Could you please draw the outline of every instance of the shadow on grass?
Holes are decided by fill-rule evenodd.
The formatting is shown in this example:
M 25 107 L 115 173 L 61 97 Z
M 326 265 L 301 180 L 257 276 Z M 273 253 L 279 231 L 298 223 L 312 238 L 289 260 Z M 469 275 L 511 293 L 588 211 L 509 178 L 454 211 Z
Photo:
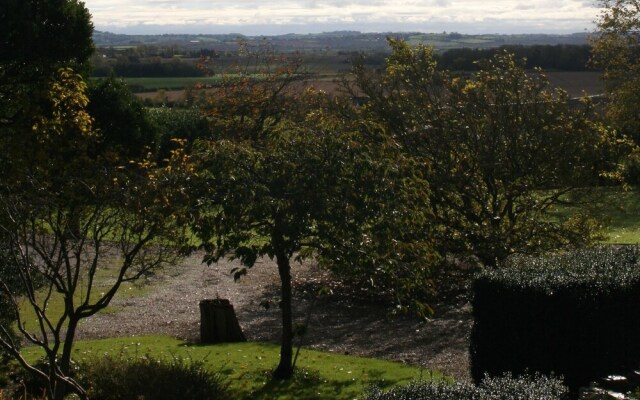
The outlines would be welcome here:
M 275 379 L 271 377 L 272 371 L 265 371 L 260 375 L 264 380 L 263 386 L 249 394 L 245 399 L 266 400 L 276 400 L 303 399 L 307 400 L 334 399 L 351 399 L 360 395 L 360 386 L 356 385 L 354 381 L 342 381 L 325 379 L 316 371 L 304 369 L 297 369 L 292 380 L 287 380 Z M 384 375 L 380 370 L 379 375 Z
M 237 399 L 268 400 L 285 400 L 302 399 L 306 400 L 337 399 L 349 400 L 361 397 L 366 389 L 373 385 L 383 389 L 387 389 L 405 381 L 401 380 L 389 379 L 386 371 L 375 369 L 368 370 L 365 376 L 356 376 L 351 379 L 334 379 L 321 375 L 318 371 L 305 368 L 297 368 L 291 380 L 273 379 L 271 370 L 265 370 L 255 373 L 247 373 L 239 378 L 244 381 L 244 387 L 253 387 L 251 391 L 241 390 L 235 393 Z

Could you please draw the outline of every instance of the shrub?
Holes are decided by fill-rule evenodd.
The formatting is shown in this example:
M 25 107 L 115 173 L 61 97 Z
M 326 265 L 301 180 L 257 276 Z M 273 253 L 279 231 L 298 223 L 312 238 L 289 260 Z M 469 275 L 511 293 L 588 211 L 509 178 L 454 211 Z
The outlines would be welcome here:
M 637 185 L 640 184 L 640 154 L 631 154 L 627 159 L 624 165 L 624 175 L 623 175 L 625 183 L 633 185 Z
M 474 282 L 473 314 L 474 318 L 470 348 L 472 375 L 477 382 L 486 372 L 494 376 L 510 371 L 518 375 L 528 370 L 565 375 L 565 381 L 573 391 L 609 373 L 623 373 L 636 366 L 640 356 L 640 324 L 636 324 L 640 311 L 640 253 L 637 248 L 618 248 L 606 247 L 537 258 L 517 257 L 502 268 L 484 271 Z
M 372 388 L 363 400 L 556 400 L 567 399 L 568 391 L 561 381 L 555 378 L 549 378 L 540 375 L 516 378 L 506 375 L 502 377 L 496 378 L 487 377 L 477 386 L 466 383 L 459 383 L 451 384 L 444 382 L 423 382 L 417 381 L 405 386 L 394 388 L 388 391 L 384 392 L 378 388 Z
M 140 358 L 128 358 L 108 356 L 83 364 L 80 369 L 83 374 L 80 378 L 88 389 L 90 398 L 96 400 L 137 400 L 142 398 L 146 400 L 169 400 L 178 399 L 189 400 L 228 399 L 227 386 L 219 374 L 209 372 L 202 362 L 174 358 L 169 360 L 161 360 L 152 358 L 148 356 Z
M 170 157 L 170 153 L 174 146 L 172 142 L 173 139 L 185 139 L 191 144 L 195 139 L 210 136 L 211 132 L 207 118 L 196 109 L 186 109 L 162 107 L 148 109 L 148 114 L 151 122 L 157 132 L 155 140 L 156 145 L 155 154 L 158 161 L 160 161 Z
M 0 396 L 0 400 L 8 399 L 21 400 L 43 400 L 47 399 L 47 382 L 42 378 L 31 373 L 25 369 L 16 360 L 12 359 L 11 361 L 2 372 L 5 374 L 5 379 L 0 386 L 5 397 Z M 49 371 L 50 365 L 49 361 L 44 356 L 31 365 L 41 371 Z M 78 365 L 72 361 L 71 364 L 71 374 L 74 378 L 78 371 Z M 66 391 L 68 398 L 71 392 Z

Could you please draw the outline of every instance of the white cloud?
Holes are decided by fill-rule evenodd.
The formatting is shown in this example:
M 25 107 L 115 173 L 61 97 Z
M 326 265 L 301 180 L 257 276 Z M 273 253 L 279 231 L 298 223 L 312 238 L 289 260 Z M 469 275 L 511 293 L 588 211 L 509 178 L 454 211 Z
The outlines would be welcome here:
M 493 28 L 492 32 L 521 32 L 533 31 L 562 32 L 579 31 L 593 28 L 593 20 L 598 16 L 598 9 L 594 1 L 576 0 L 495 0 L 490 2 L 475 0 L 286 0 L 268 2 L 252 0 L 193 0 L 183 1 L 161 0 L 85 0 L 85 4 L 93 15 L 94 23 L 98 29 L 108 29 L 141 26 L 175 26 L 190 25 L 228 27 L 228 31 L 239 31 L 246 25 L 266 26 L 271 25 L 297 25 L 300 31 L 308 30 L 328 24 L 344 25 L 344 29 L 353 29 L 355 25 L 395 26 L 424 24 L 426 28 L 454 24 L 458 31 L 472 33 L 482 29 Z

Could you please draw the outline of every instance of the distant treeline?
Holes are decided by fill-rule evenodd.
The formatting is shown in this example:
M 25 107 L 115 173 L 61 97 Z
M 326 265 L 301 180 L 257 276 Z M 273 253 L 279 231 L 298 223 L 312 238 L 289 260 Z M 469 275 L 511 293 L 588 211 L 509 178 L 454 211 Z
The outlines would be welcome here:
M 489 59 L 496 54 L 505 51 L 515 54 L 518 59 L 525 58 L 527 68 L 539 67 L 545 70 L 574 71 L 584 71 L 590 69 L 588 65 L 591 49 L 590 45 L 535 45 L 531 46 L 515 45 L 508 45 L 495 48 L 476 49 L 470 48 L 451 49 L 437 55 L 438 65 L 443 69 L 458 71 L 473 71 L 478 69 L 478 60 Z
M 591 48 L 587 45 L 507 45 L 499 47 L 478 49 L 474 48 L 464 48 L 452 49 L 436 54 L 436 59 L 440 68 L 455 71 L 473 71 L 478 70 L 478 60 L 489 59 L 498 53 L 507 51 L 515 54 L 518 59 L 525 58 L 527 68 L 539 67 L 545 70 L 568 71 L 584 71 L 589 69 L 588 63 L 590 56 Z M 199 66 L 199 60 L 207 59 L 214 60 L 217 67 L 222 68 L 233 65 L 234 61 L 239 62 L 237 55 L 227 53 L 225 58 L 219 53 L 202 49 L 196 54 L 188 54 L 191 58 L 176 58 L 170 59 L 158 57 L 145 57 L 144 54 L 148 47 L 140 49 L 128 49 L 126 54 L 122 54 L 111 62 L 101 59 L 95 60 L 93 76 L 104 77 L 114 74 L 121 77 L 200 77 L 205 76 L 212 71 L 207 71 Z M 375 68 L 382 67 L 388 54 L 384 52 L 371 52 L 365 54 L 363 62 L 369 66 Z M 349 64 L 357 59 L 361 53 L 355 52 L 338 52 L 339 63 L 345 63 Z M 310 64 L 317 63 L 322 56 L 308 56 Z

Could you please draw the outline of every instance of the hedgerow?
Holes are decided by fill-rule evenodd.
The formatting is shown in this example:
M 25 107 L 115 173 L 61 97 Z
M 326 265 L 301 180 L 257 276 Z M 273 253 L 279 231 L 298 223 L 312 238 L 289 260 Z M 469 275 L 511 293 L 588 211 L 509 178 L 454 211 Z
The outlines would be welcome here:
M 602 247 L 543 257 L 517 257 L 501 268 L 484 271 L 474 282 L 473 314 L 474 318 L 470 348 L 472 375 L 477 382 L 487 373 L 494 376 L 510 371 L 516 374 L 533 371 L 563 375 L 570 388 L 574 390 L 610 373 L 623 373 L 634 367 L 640 359 L 640 325 L 637 321 L 640 311 L 640 252 L 637 247 Z
M 433 382 L 416 381 L 409 384 L 386 391 L 374 387 L 365 395 L 364 400 L 535 400 L 563 400 L 568 398 L 568 389 L 563 385 L 561 380 L 540 375 L 515 377 L 505 375 L 497 378 L 487 377 L 477 386 L 469 383 L 459 383 L 451 384 L 443 381 Z

